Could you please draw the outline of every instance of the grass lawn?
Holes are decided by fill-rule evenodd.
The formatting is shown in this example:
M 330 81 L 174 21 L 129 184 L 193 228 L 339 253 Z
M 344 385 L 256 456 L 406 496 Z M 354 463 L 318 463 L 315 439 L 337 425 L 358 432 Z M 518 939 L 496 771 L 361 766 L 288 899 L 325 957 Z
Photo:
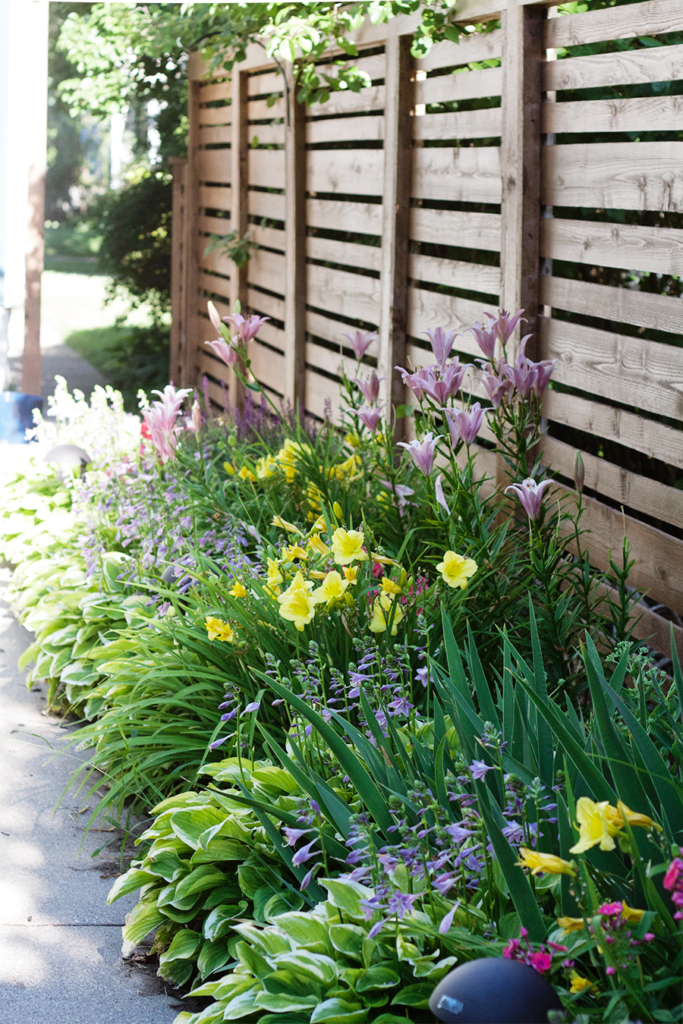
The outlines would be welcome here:
M 97 369 L 114 387 L 122 392 L 127 410 L 133 412 L 138 410 L 137 392 L 140 387 L 147 391 L 153 388 L 162 389 L 168 381 L 169 358 L 168 351 L 168 328 L 147 326 L 112 326 L 75 330 L 65 338 L 65 343 Z

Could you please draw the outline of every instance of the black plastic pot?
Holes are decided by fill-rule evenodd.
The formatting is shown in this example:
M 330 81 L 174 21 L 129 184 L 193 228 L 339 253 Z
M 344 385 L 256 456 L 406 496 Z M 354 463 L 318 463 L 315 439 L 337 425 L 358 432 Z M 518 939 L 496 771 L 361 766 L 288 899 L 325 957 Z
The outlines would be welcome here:
M 491 958 L 484 958 L 465 963 L 456 968 L 441 981 L 430 998 L 430 1008 L 435 1017 L 446 1024 L 548 1024 L 548 1011 L 563 1008 L 558 996 L 551 984 L 531 967 L 514 960 Z

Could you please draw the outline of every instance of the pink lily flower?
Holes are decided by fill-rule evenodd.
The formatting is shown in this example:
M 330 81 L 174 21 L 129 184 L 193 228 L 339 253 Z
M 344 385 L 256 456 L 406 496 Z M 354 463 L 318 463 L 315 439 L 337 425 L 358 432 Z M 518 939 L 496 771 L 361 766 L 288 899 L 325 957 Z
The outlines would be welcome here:
M 493 332 L 502 345 L 504 347 L 523 317 L 524 309 L 521 309 L 513 315 L 504 310 L 500 310 L 497 318 L 487 312 L 486 314 L 490 319 L 489 329 Z
M 200 406 L 196 398 L 192 404 L 191 415 L 191 420 L 192 428 L 196 433 L 201 429 L 202 419 Z
M 257 335 L 259 328 L 271 318 L 269 317 L 261 317 L 255 314 L 245 318 L 240 313 L 236 313 L 231 316 L 226 317 L 225 320 L 231 322 L 237 331 L 237 336 L 242 344 L 246 344 L 252 340 Z
M 425 476 L 429 476 L 431 472 L 433 464 L 436 444 L 439 438 L 434 438 L 431 432 L 426 434 L 421 441 L 415 439 L 409 443 L 403 442 L 398 442 L 399 446 L 404 447 L 411 455 L 416 465 Z
M 469 364 L 461 364 L 457 359 L 443 370 L 441 379 L 437 378 L 432 367 L 425 372 L 423 388 L 439 405 L 443 405 L 450 398 L 455 396 L 459 391 L 465 371 L 469 368 Z
M 514 491 L 531 520 L 535 521 L 540 513 L 542 498 L 546 487 L 550 485 L 552 481 L 549 478 L 539 483 L 531 478 L 527 478 L 521 483 L 515 483 L 506 488 L 504 492 Z
M 487 373 L 481 378 L 489 398 L 496 409 L 498 409 L 504 397 L 511 392 L 513 385 L 509 379 L 503 379 L 492 373 Z
M 353 382 L 357 384 L 360 391 L 368 404 L 372 405 L 379 398 L 380 383 L 388 378 L 384 376 L 378 377 L 377 373 L 373 370 L 370 376 L 366 379 L 354 378 Z
M 477 401 L 468 410 L 460 409 L 450 409 L 445 411 L 453 449 L 462 440 L 468 447 L 474 442 L 481 427 L 486 412 Z
M 346 333 L 342 335 L 349 340 L 357 360 L 361 360 L 372 343 L 377 340 L 379 334 L 375 331 L 366 331 L 356 330 L 353 335 Z
M 238 353 L 236 348 L 232 341 L 228 342 L 222 339 L 218 339 L 213 341 L 206 341 L 205 344 L 211 348 L 216 356 L 222 360 L 227 366 L 231 367 L 236 365 Z
M 459 335 L 454 329 L 447 332 L 443 327 L 438 327 L 434 329 L 429 329 L 424 332 L 429 338 L 433 353 L 435 358 L 443 370 L 451 350 L 455 339 Z
M 491 327 L 484 327 L 478 320 L 473 326 L 468 329 L 474 336 L 481 350 L 488 360 L 492 360 L 494 356 L 496 343 L 497 339 L 497 335 Z
M 409 371 L 396 365 L 395 369 L 401 373 L 403 384 L 409 387 L 413 392 L 417 399 L 421 402 L 424 396 L 424 382 L 432 377 L 431 371 L 426 369 L 420 369 L 411 374 Z
M 376 432 L 382 413 L 383 407 L 376 407 L 364 406 L 358 410 L 358 416 L 360 420 L 373 434 Z
M 218 334 L 222 334 L 223 325 L 220 317 L 213 302 L 209 301 L 207 307 L 210 320 L 214 328 Z

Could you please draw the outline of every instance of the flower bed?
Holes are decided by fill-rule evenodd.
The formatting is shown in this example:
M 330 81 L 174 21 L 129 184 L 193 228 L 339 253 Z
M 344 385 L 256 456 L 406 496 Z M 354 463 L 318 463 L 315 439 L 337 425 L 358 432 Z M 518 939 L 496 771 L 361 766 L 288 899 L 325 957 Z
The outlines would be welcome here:
M 15 565 L 12 598 L 36 640 L 23 658 L 32 679 L 48 680 L 50 704 L 84 719 L 73 741 L 92 752 L 77 781 L 94 789 L 107 782 L 95 812 L 122 813 L 126 801 L 151 812 L 137 861 L 115 884 L 110 899 L 141 889 L 125 938 L 136 944 L 154 929 L 161 976 L 210 999 L 202 1014 L 179 1014 L 178 1024 L 249 1018 L 286 1024 L 424 1021 L 433 989 L 455 966 L 482 957 L 517 960 L 553 982 L 570 1021 L 678 1021 L 683 953 L 683 815 L 681 705 L 683 677 L 675 659 L 672 683 L 629 638 L 628 546 L 612 565 L 613 598 L 603 599 L 582 540 L 580 493 L 564 498 L 534 457 L 541 434 L 541 398 L 553 365 L 505 355 L 519 317 L 499 316 L 472 328 L 483 355 L 476 368 L 451 357 L 454 332 L 430 331 L 434 365 L 402 374 L 413 395 L 414 440 L 397 446 L 367 354 L 373 337 L 360 331 L 349 338 L 358 359 L 357 376 L 342 382 L 344 410 L 340 424 L 302 422 L 272 407 L 249 373 L 248 346 L 259 318 L 233 317 L 234 338 L 212 309 L 216 352 L 244 381 L 248 400 L 232 418 L 216 421 L 196 398 L 188 415 L 181 411 L 188 394 L 169 385 L 150 406 L 142 395 L 143 421 L 126 417 L 115 394 L 96 393 L 92 408 L 58 390 L 57 427 L 38 425 L 41 451 L 55 441 L 88 444 L 92 464 L 82 476 L 32 459 L 3 489 L 0 549 Z M 477 466 L 476 443 L 496 451 L 509 486 L 495 489 Z M 463 403 L 462 390 L 488 395 L 488 405 Z

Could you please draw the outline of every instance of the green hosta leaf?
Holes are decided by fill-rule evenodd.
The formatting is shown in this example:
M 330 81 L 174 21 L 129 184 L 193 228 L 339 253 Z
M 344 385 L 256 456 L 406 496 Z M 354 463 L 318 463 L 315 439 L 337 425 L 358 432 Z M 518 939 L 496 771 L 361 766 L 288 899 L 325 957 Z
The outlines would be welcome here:
M 392 1005 L 400 1005 L 413 1007 L 423 1009 L 428 1009 L 430 997 L 433 991 L 433 985 L 425 983 L 418 983 L 405 987 L 392 998 Z
M 200 947 L 202 941 L 202 937 L 198 932 L 188 929 L 182 929 L 176 933 L 167 951 L 161 954 L 159 958 L 160 964 L 176 959 L 189 959 L 194 957 Z
M 230 924 L 237 917 L 243 915 L 249 905 L 246 901 L 242 901 L 237 905 L 231 905 L 223 904 L 213 909 L 204 922 L 203 931 L 204 937 L 209 941 L 213 942 L 229 934 L 232 929 Z
M 322 885 L 328 890 L 330 902 L 345 914 L 357 919 L 364 920 L 364 913 L 360 903 L 360 899 L 369 899 L 372 895 L 372 891 L 359 883 L 346 880 L 325 878 L 320 880 Z
M 193 962 L 185 959 L 177 959 L 159 964 L 158 975 L 170 983 L 175 987 L 179 987 L 185 984 L 189 979 L 192 974 L 194 967 Z
M 288 1012 L 284 1015 L 270 1013 L 259 1015 L 258 1024 L 309 1024 L 310 1018 L 310 1012 Z
M 238 875 L 240 887 L 246 897 L 253 899 L 260 888 L 270 884 L 268 876 L 252 864 L 248 863 L 239 864 L 238 871 Z
M 146 858 L 145 866 L 148 871 L 170 882 L 176 881 L 189 873 L 190 865 L 188 861 L 181 859 L 174 848 L 162 847 Z
M 255 999 L 256 1006 L 275 1013 L 282 1013 L 310 1009 L 319 1003 L 318 997 L 314 995 L 308 996 L 282 994 L 272 994 L 268 992 L 260 992 Z
M 59 648 L 58 652 L 53 658 L 49 674 L 51 677 L 58 678 L 64 668 L 68 665 L 71 660 L 72 654 L 70 647 Z
M 203 909 L 212 909 L 226 902 L 238 900 L 240 906 L 244 905 L 245 909 L 248 904 L 238 898 L 242 895 L 238 885 L 233 883 L 233 884 L 222 885 L 210 891 L 203 904 Z
M 312 914 L 303 912 L 291 912 L 279 915 L 276 922 L 278 926 L 295 940 L 297 946 L 317 953 L 332 952 L 332 946 L 329 934 L 329 926 L 319 918 Z
M 197 988 L 192 988 L 192 996 L 201 997 L 210 997 L 214 995 L 221 985 L 220 979 L 215 981 L 207 982 L 201 985 Z
M 272 924 L 277 924 L 277 918 L 285 913 L 298 910 L 303 906 L 304 900 L 295 892 L 290 890 L 285 893 L 275 895 L 270 897 L 266 903 L 263 911 L 263 915 L 266 921 Z
M 243 993 L 250 990 L 260 991 L 260 985 L 256 984 L 253 977 L 245 975 L 238 975 L 234 973 L 230 973 L 219 981 L 219 986 L 214 993 L 216 998 L 220 1000 L 230 1000 Z
M 251 779 L 258 784 L 287 793 L 294 793 L 299 791 L 299 787 L 289 772 L 278 766 L 267 766 L 262 768 L 258 768 L 251 773 Z
M 394 971 L 387 967 L 381 966 L 374 966 L 362 971 L 356 981 L 355 986 L 356 991 L 360 993 L 376 989 L 385 989 L 394 987 L 399 984 L 401 980 L 398 974 Z
M 231 1020 L 252 1014 L 258 1007 L 256 1001 L 256 997 L 260 990 L 258 985 L 253 987 L 230 1000 L 223 1013 L 223 1020 Z
M 360 961 L 362 958 L 362 947 L 366 932 L 359 926 L 347 924 L 332 924 L 329 929 L 330 940 L 334 948 L 346 956 Z
M 197 904 L 192 904 L 189 909 L 185 910 L 178 909 L 172 905 L 167 904 L 159 908 L 166 918 L 178 924 L 186 924 L 190 922 L 197 916 L 198 910 Z
M 201 865 L 177 883 L 175 902 L 186 899 L 193 895 L 218 886 L 225 882 L 226 878 L 225 874 L 213 865 Z
M 311 1024 L 359 1024 L 367 1019 L 368 1011 L 356 1002 L 348 1002 L 335 997 L 325 1000 L 316 1007 L 311 1016 Z
M 197 960 L 197 967 L 203 980 L 207 977 L 227 963 L 231 957 L 228 947 L 227 942 L 205 940 L 202 945 Z
M 176 892 L 177 883 L 172 883 L 160 889 L 157 899 L 157 905 L 160 910 L 168 906 L 180 911 L 189 911 L 200 903 L 200 897 L 197 895 L 192 895 L 184 901 L 178 898 Z M 172 919 L 177 919 L 172 916 Z
M 40 651 L 41 647 L 40 642 L 34 642 L 22 653 L 18 661 L 18 667 L 20 671 L 25 670 L 28 665 L 34 660 Z
M 70 623 L 70 624 L 54 631 L 50 633 L 49 639 L 51 646 L 58 647 L 69 645 L 70 648 L 76 642 L 78 630 L 78 623 Z
M 241 964 L 257 978 L 262 979 L 272 972 L 272 967 L 265 958 L 255 949 L 246 942 L 240 941 L 236 947 L 236 954 Z
M 91 685 L 99 678 L 99 673 L 89 664 L 79 659 L 77 659 L 67 664 L 61 672 L 60 677 L 62 683 L 74 686 L 86 686 Z
M 126 941 L 135 945 L 139 944 L 149 933 L 166 919 L 154 903 L 139 902 L 130 914 L 126 916 L 126 923 L 123 930 L 123 936 Z
M 266 992 L 275 995 L 280 994 L 307 998 L 313 997 L 313 1006 L 321 999 L 321 988 L 318 983 L 307 977 L 303 977 L 299 974 L 286 969 L 282 970 L 278 969 L 262 979 L 263 987 Z
M 243 861 L 248 857 L 250 850 L 246 845 L 230 838 L 218 838 L 209 843 L 207 847 L 198 849 L 192 856 L 192 865 L 217 861 Z
M 193 808 L 202 808 L 213 803 L 212 795 L 206 794 L 200 794 L 193 791 L 188 791 L 165 799 L 151 809 L 151 813 L 157 820 L 154 827 L 157 826 L 159 817 L 169 811 Z
M 334 960 L 327 956 L 307 951 L 303 949 L 297 949 L 296 952 L 277 955 L 274 959 L 278 966 L 278 969 L 287 970 L 303 976 L 323 985 L 330 986 L 337 980 L 337 966 Z
M 416 978 L 429 978 L 433 984 L 439 981 L 457 962 L 457 957 L 451 956 L 438 961 L 434 961 L 425 957 L 416 960 L 414 963 L 413 973 Z M 516 934 L 519 935 L 519 928 Z
M 260 929 L 249 923 L 234 926 L 234 931 L 236 932 L 254 946 L 268 956 L 276 956 L 281 953 L 291 952 L 293 944 L 291 939 L 274 928 Z
M 149 883 L 157 880 L 155 876 L 147 871 L 131 868 L 117 879 L 114 884 L 108 895 L 107 902 L 109 904 L 121 897 L 130 893 Z
M 375 1018 L 374 1019 L 373 1024 L 406 1024 L 406 1017 L 388 1013 L 384 1013 Z

